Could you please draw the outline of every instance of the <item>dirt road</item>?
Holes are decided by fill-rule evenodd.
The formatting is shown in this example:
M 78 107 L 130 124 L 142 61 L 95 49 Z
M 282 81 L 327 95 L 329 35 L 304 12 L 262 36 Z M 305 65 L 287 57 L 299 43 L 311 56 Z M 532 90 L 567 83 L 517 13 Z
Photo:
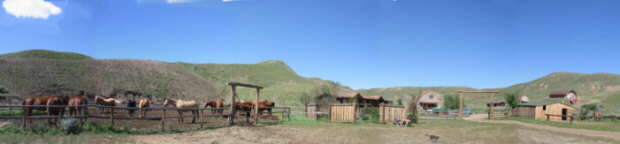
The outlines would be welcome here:
M 564 128 L 535 124 L 522 122 L 518 121 L 510 120 L 489 120 L 485 118 L 487 118 L 487 114 L 475 114 L 465 118 L 463 119 L 466 120 L 480 122 L 492 123 L 503 124 L 517 125 L 530 128 L 539 129 L 557 132 L 562 133 L 566 133 L 586 136 L 593 137 L 600 137 L 617 140 L 620 141 L 620 132 L 614 132 L 600 131 L 580 129 Z

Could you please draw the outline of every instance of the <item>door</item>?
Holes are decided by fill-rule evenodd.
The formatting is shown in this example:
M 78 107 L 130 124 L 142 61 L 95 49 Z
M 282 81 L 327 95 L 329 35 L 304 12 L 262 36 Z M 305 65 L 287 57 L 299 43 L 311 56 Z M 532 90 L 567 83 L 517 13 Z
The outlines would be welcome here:
M 564 108 L 562 110 L 562 120 L 567 120 L 567 110 L 568 109 Z

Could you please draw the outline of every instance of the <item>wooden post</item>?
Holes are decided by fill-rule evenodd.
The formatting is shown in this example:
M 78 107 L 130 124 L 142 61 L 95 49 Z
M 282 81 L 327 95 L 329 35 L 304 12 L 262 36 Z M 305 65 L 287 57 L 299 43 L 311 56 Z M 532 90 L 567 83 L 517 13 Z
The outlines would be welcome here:
M 379 111 L 380 115 L 380 122 L 383 124 L 385 124 L 385 107 L 383 103 L 382 104 L 381 102 Z
M 165 128 L 165 120 L 166 110 L 164 106 L 163 112 L 161 118 L 161 130 L 163 131 Z
M 235 102 L 237 94 L 236 93 L 236 86 L 234 85 L 231 86 L 232 90 L 232 93 L 231 108 L 230 107 L 231 111 L 229 118 L 229 125 L 234 125 L 234 119 L 236 111 L 235 106 Z
M 259 123 L 259 103 L 260 93 L 260 89 L 257 88 L 256 91 L 257 92 L 256 95 L 256 101 L 254 114 L 255 116 L 255 125 L 258 125 Z
M 204 121 L 203 113 L 204 111 L 203 110 L 205 109 L 202 109 L 198 108 L 200 109 L 199 114 L 201 123 L 200 121 L 200 127 L 203 128 L 205 127 L 203 127 Z
M 551 120 L 550 119 L 550 115 L 548 114 L 546 114 L 547 117 L 547 121 Z
M 459 92 L 459 108 L 458 117 L 461 121 L 462 120 L 463 106 L 463 93 Z
M 27 124 L 26 121 L 27 117 L 26 114 L 27 116 L 27 111 L 32 110 L 28 107 L 30 106 L 24 106 L 26 107 L 21 107 L 24 109 L 23 114 L 23 128 L 25 129 Z
M 327 121 L 330 122 L 331 120 L 332 115 L 331 111 L 332 107 L 331 104 L 332 103 L 328 104 L 328 117 Z
M 353 105 L 354 105 L 353 109 L 354 107 L 353 116 L 353 123 L 355 123 L 357 118 L 356 116 L 357 108 L 357 104 L 355 103 L 357 103 L 356 101 Z
M 570 118 L 570 124 L 574 123 L 573 122 L 573 116 L 572 115 L 568 118 Z
M 305 116 L 308 117 L 309 116 L 308 111 L 308 106 L 305 102 L 304 107 L 305 105 Z
M 112 111 L 111 116 L 111 122 L 113 126 L 114 124 L 114 108 L 111 108 L 111 113 Z

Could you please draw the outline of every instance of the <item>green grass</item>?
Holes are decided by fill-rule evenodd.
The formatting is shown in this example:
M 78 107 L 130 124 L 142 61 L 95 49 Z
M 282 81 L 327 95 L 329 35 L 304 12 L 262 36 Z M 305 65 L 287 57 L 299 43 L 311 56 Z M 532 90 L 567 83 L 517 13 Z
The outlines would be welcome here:
M 526 118 L 510 118 L 506 117 L 508 118 L 496 118 L 496 120 L 512 120 L 529 123 L 536 124 L 544 125 L 563 128 L 584 129 L 590 130 L 607 131 L 616 132 L 620 132 L 620 124 L 616 123 L 613 123 L 599 122 L 599 124 L 580 124 L 574 123 L 572 124 L 564 122 L 558 122 L 550 121 L 538 120 Z
M 18 116 L 23 115 L 23 110 L 19 109 L 21 110 L 16 109 L 14 110 L 0 110 L 0 116 Z M 37 110 L 33 110 L 32 113 L 34 115 L 41 115 L 46 114 L 46 111 Z

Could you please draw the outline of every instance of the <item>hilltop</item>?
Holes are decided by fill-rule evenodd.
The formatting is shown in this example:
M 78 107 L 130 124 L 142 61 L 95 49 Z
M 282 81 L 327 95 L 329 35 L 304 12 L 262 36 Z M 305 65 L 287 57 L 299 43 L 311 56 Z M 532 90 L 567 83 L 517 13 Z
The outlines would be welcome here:
M 10 58 L 31 59 L 48 59 L 67 60 L 75 60 L 92 59 L 91 57 L 81 54 L 69 52 L 59 52 L 48 50 L 25 50 L 27 51 L 22 51 L 13 53 L 9 53 L 0 55 L 0 58 Z
M 335 82 L 313 78 L 307 78 L 299 76 L 287 65 L 281 61 L 268 61 L 255 64 L 208 64 L 172 63 L 144 60 L 100 60 L 91 58 L 80 54 L 49 51 L 31 50 L 27 51 L 0 55 L 0 85 L 6 86 L 12 94 L 22 97 L 39 96 L 49 95 L 59 91 L 76 91 L 83 90 L 90 93 L 107 95 L 122 90 L 131 90 L 142 91 L 159 98 L 173 96 L 185 99 L 195 99 L 200 101 L 213 100 L 224 97 L 228 100 L 230 96 L 230 88 L 226 86 L 226 82 L 235 81 L 257 84 L 266 87 L 261 92 L 261 99 L 273 101 L 281 105 L 298 105 L 300 94 L 325 84 Z M 240 88 L 238 93 L 242 99 L 250 100 L 255 94 L 255 90 Z M 336 84 L 337 88 L 343 91 L 351 91 L 350 88 Z

